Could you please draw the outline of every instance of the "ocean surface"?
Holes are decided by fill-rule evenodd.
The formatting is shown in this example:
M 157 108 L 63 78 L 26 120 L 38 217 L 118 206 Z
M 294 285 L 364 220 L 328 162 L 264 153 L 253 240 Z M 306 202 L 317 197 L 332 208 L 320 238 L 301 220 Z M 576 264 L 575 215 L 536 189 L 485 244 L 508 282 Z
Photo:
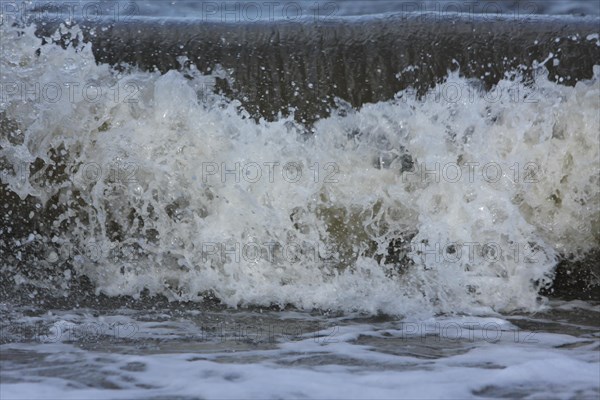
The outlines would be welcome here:
M 600 19 L 600 5 L 594 1 L 456 1 L 210 2 L 195 1 L 0 2 L 0 399 L 597 399 L 600 395 Z

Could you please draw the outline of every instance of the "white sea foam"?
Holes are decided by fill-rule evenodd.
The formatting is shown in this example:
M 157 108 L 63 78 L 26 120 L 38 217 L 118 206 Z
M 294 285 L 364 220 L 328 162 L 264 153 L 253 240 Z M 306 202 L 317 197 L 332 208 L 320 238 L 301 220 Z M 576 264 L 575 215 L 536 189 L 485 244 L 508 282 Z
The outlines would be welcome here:
M 1 345 L 3 360 L 1 396 L 7 399 L 28 398 L 184 398 L 391 398 L 395 399 L 436 398 L 595 398 L 599 393 L 597 341 L 593 338 L 520 330 L 508 321 L 497 318 L 435 318 L 420 323 L 390 322 L 376 324 L 355 322 L 348 325 L 341 321 L 333 336 L 322 337 L 312 334 L 287 340 L 279 338 L 267 348 L 243 342 L 215 340 L 208 342 L 197 337 L 198 329 L 191 321 L 172 317 L 164 325 L 170 325 L 171 338 L 165 338 L 159 323 L 141 322 L 140 333 L 145 332 L 137 347 L 124 342 L 100 341 L 96 343 L 13 343 Z M 160 337 L 162 341 L 148 342 L 148 337 Z M 471 326 L 458 334 L 456 327 Z M 62 316 L 76 323 L 77 316 Z M 79 317 L 79 322 L 95 320 Z
M 396 100 L 373 104 L 318 120 L 311 136 L 301 133 L 291 117 L 256 123 L 235 103 L 205 92 L 216 76 L 201 76 L 196 70 L 163 74 L 135 71 L 116 73 L 107 65 L 96 65 L 89 45 L 64 50 L 57 46 L 42 46 L 29 27 L 22 36 L 6 23 L 0 27 L 2 95 L 0 110 L 8 121 L 16 122 L 21 130 L 18 140 L 0 137 L 0 158 L 14 168 L 1 179 L 20 197 L 33 196 L 46 202 L 72 203 L 58 219 L 62 224 L 45 243 L 49 250 L 38 261 L 55 268 L 66 249 L 96 247 L 99 257 L 81 251 L 71 257 L 73 272 L 87 275 L 100 293 L 137 296 L 144 288 L 172 299 L 193 300 L 210 291 L 227 306 L 291 304 L 301 309 L 315 308 L 399 314 L 453 312 L 480 313 L 539 308 L 538 289 L 550 282 L 558 253 L 582 255 L 598 244 L 600 198 L 598 191 L 600 67 L 593 78 L 568 88 L 551 82 L 541 73 L 530 87 L 508 78 L 499 83 L 494 93 L 479 92 L 477 84 L 453 74 L 421 101 L 410 97 L 410 92 L 400 93 Z M 65 178 L 50 182 L 47 171 L 30 175 L 29 166 L 38 158 L 52 165 L 51 148 L 70 171 Z M 398 260 L 385 259 L 394 246 Z M 27 90 L 16 89 L 11 83 L 24 84 Z M 401 171 L 412 164 L 417 172 Z

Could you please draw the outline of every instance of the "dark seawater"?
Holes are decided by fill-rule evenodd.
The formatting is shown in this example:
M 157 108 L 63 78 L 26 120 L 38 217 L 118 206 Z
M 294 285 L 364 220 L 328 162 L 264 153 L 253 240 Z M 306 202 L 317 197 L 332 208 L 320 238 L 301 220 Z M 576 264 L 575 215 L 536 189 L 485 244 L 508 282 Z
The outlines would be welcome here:
M 469 398 L 596 399 L 600 394 L 600 267 L 597 260 L 600 228 L 600 7 L 595 1 L 439 2 L 435 1 L 241 2 L 146 1 L 134 2 L 0 2 L 0 398 L 204 399 L 209 398 Z

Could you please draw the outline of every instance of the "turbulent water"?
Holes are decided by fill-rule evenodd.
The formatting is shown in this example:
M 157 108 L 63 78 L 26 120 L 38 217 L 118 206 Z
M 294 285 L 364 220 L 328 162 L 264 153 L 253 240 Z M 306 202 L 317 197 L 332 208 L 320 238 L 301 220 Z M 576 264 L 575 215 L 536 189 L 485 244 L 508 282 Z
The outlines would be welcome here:
M 474 397 L 591 398 L 599 394 L 598 298 L 569 302 L 548 300 L 559 260 L 569 260 L 572 270 L 597 250 L 600 226 L 600 65 L 593 68 L 593 77 L 565 86 L 560 77 L 548 77 L 548 66 L 561 63 L 553 53 L 533 65 L 533 78 L 515 69 L 487 91 L 478 79 L 466 79 L 458 68 L 423 96 L 407 88 L 392 99 L 353 107 L 339 97 L 330 115 L 302 125 L 293 111 L 274 120 L 256 119 L 236 100 L 213 91 L 219 80 L 231 80 L 231 71 L 220 69 L 201 73 L 182 56 L 180 70 L 150 72 L 133 66 L 118 69 L 95 61 L 91 43 L 75 42 L 72 46 L 42 45 L 35 26 L 6 23 L 0 24 L 0 148 L 2 224 L 0 228 L 2 315 L 1 356 L 2 398 L 261 397 L 426 397 Z M 82 37 L 78 27 L 62 28 L 71 38 Z M 598 34 L 576 39 L 600 44 Z
M 474 398 L 597 399 L 599 367 L 597 327 L 584 321 L 591 316 L 597 320 L 600 309 L 576 302 L 552 304 L 555 310 L 550 314 L 503 317 L 441 317 L 423 320 L 319 316 L 290 312 L 237 312 L 219 313 L 171 310 L 167 312 L 122 310 L 112 311 L 72 310 L 43 315 L 27 312 L 3 330 L 6 344 L 2 345 L 2 384 L 0 391 L 3 399 L 22 398 L 198 399 L 207 398 L 391 398 L 450 398 L 455 399 Z

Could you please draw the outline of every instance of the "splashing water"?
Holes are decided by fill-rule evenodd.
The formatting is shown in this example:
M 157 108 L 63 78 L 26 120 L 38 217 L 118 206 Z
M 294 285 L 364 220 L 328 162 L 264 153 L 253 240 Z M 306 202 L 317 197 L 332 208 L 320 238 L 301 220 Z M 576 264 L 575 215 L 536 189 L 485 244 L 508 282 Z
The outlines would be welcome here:
M 517 74 L 500 81 L 491 93 L 454 73 L 422 99 L 412 98 L 410 91 L 400 92 L 395 99 L 354 109 L 341 102 L 331 117 L 317 120 L 310 135 L 290 117 L 257 122 L 235 102 L 207 90 L 223 72 L 203 75 L 193 68 L 161 74 L 131 69 L 119 73 L 106 64 L 96 64 L 89 43 L 74 47 L 42 46 L 32 27 L 23 29 L 1 25 L 0 164 L 2 168 L 2 198 L 13 192 L 23 201 L 34 199 L 39 208 L 33 211 L 14 208 L 11 220 L 33 221 L 35 228 L 23 236 L 4 226 L 1 241 L 15 251 L 2 259 L 1 272 L 18 284 L 34 284 L 60 294 L 67 291 L 74 276 L 88 276 L 99 294 L 138 296 L 145 289 L 173 300 L 199 300 L 210 294 L 229 306 L 289 304 L 301 309 L 317 308 L 372 313 L 485 313 L 518 309 L 535 310 L 544 304 L 537 292 L 550 284 L 559 254 L 578 257 L 597 247 L 600 223 L 598 181 L 600 117 L 598 113 L 600 67 L 596 67 L 594 78 L 569 87 L 550 82 L 542 72 L 532 82 L 522 83 Z

